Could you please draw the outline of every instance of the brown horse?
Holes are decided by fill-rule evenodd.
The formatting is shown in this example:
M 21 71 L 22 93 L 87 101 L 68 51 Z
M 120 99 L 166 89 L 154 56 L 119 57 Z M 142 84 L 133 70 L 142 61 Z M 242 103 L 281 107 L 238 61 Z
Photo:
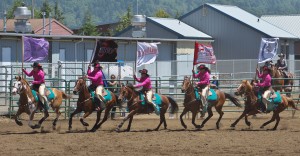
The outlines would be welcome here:
M 216 124 L 218 130 L 219 128 L 219 124 L 222 117 L 224 113 L 222 110 L 222 108 L 224 104 L 226 99 L 228 99 L 236 105 L 236 106 L 241 107 L 241 106 L 237 98 L 234 97 L 227 93 L 221 91 L 216 89 L 216 93 L 218 97 L 219 98 L 215 101 L 208 101 L 208 105 L 207 109 L 208 113 L 208 117 L 203 121 L 201 125 L 196 125 L 195 122 L 195 118 L 197 114 L 202 106 L 202 105 L 201 101 L 196 100 L 196 97 L 193 85 L 190 79 L 190 77 L 185 77 L 182 84 L 182 89 L 181 87 L 182 92 L 185 92 L 184 105 L 184 109 L 181 115 L 180 114 L 180 119 L 182 126 L 186 129 L 187 127 L 183 121 L 183 117 L 187 112 L 191 111 L 192 113 L 192 123 L 195 127 L 196 128 L 203 128 L 205 123 L 213 116 L 212 107 L 214 106 L 216 110 L 219 114 L 220 115 Z
M 72 128 L 72 119 L 74 115 L 84 111 L 85 114 L 83 116 L 80 120 L 83 126 L 88 126 L 90 125 L 83 120 L 95 111 L 95 106 L 93 102 L 92 98 L 88 89 L 85 78 L 79 78 L 76 82 L 73 92 L 75 94 L 79 94 L 79 97 L 77 103 L 77 107 L 73 113 L 71 115 L 69 121 L 69 130 L 73 129 Z M 107 104 L 106 105 L 104 117 L 100 123 L 99 123 L 103 109 L 102 109 L 99 111 L 97 111 L 97 117 L 96 122 L 92 129 L 90 131 L 94 132 L 108 119 L 109 113 L 113 107 L 116 102 L 117 104 L 117 98 L 114 93 L 113 93 L 109 91 L 111 95 L 111 99 L 105 103 Z
M 134 115 L 137 114 L 146 114 L 150 113 L 154 111 L 154 109 L 152 106 L 148 105 L 148 107 L 146 107 L 142 106 L 142 102 L 139 97 L 139 92 L 134 90 L 133 85 L 131 84 L 127 84 L 127 85 L 122 87 L 120 92 L 119 99 L 123 101 L 124 98 L 128 100 L 127 105 L 129 109 L 129 113 L 117 127 L 115 131 L 119 132 L 121 128 L 125 121 L 129 119 L 129 123 L 127 128 L 126 131 L 130 131 L 132 120 Z M 162 123 L 164 123 L 164 129 L 166 129 L 167 125 L 165 117 L 165 113 L 166 113 L 169 107 L 169 104 L 171 104 L 171 109 L 170 113 L 173 114 L 178 110 L 178 106 L 176 102 L 170 97 L 164 95 L 160 95 L 162 102 L 160 110 L 160 122 L 156 128 L 153 130 L 158 131 Z
M 272 82 L 273 86 L 274 85 L 273 89 L 276 91 L 278 91 L 283 92 L 281 91 L 288 92 L 285 94 L 289 97 L 291 96 L 292 88 L 294 83 L 293 82 L 293 78 L 294 76 L 291 72 L 287 73 L 288 79 L 285 80 L 284 78 L 285 78 L 282 72 L 283 71 L 277 70 L 279 69 L 275 66 L 277 65 L 271 65 L 271 77 L 276 79 L 273 79 Z
M 243 80 L 241 85 L 238 87 L 236 92 L 234 93 L 237 95 L 244 95 L 245 97 L 245 108 L 242 114 L 242 115 L 230 126 L 234 128 L 241 118 L 245 117 L 245 122 L 249 127 L 251 124 L 247 118 L 249 115 L 253 115 L 258 113 L 261 111 L 258 111 L 259 104 L 257 100 L 257 96 L 254 94 L 257 94 L 254 88 L 250 83 L 249 81 L 245 80 Z M 291 107 L 295 109 L 295 110 L 299 110 L 298 109 L 295 105 L 294 101 L 284 95 L 281 95 L 282 101 L 273 112 L 273 116 L 272 116 L 271 120 L 270 120 L 263 124 L 260 128 L 263 128 L 270 123 L 276 120 L 276 123 L 273 129 L 271 130 L 276 130 L 280 120 L 279 112 L 280 113 L 286 109 L 287 107 Z
M 15 121 L 20 127 L 24 124 L 19 120 L 19 116 L 24 112 L 31 116 L 30 117 L 29 126 L 34 129 L 36 128 L 40 128 L 43 122 L 49 115 L 48 110 L 44 108 L 44 116 L 43 118 L 39 120 L 38 124 L 34 125 L 32 125 L 32 121 L 34 117 L 35 112 L 39 110 L 42 110 L 42 106 L 38 104 L 38 101 L 36 101 L 32 93 L 32 91 L 27 81 L 19 76 L 16 76 L 15 79 L 16 79 L 13 85 L 12 93 L 14 94 L 14 95 L 18 93 L 20 96 L 18 103 L 19 101 L 19 108 L 15 116 Z M 51 88 L 55 96 L 55 98 L 50 101 L 50 105 L 55 112 L 56 113 L 56 117 L 53 122 L 53 130 L 54 128 L 55 130 L 58 119 L 61 114 L 59 110 L 63 99 L 67 99 L 71 97 L 67 95 L 64 92 L 59 90 L 55 88 Z M 48 94 L 46 91 L 46 95 Z

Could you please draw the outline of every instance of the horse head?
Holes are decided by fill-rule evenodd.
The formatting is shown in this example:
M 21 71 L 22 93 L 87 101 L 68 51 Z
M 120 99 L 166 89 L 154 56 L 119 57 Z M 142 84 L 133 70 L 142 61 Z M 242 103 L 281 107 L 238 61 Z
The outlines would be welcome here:
M 133 91 L 134 89 L 132 84 L 127 84 L 125 87 L 125 85 L 121 87 L 120 93 L 118 97 L 118 100 L 125 100 L 123 99 L 131 100 L 130 98 L 132 97 Z
M 86 88 L 86 80 L 85 79 L 87 78 L 83 77 L 79 77 L 75 84 L 73 91 L 73 95 L 74 93 L 75 95 L 79 93 L 85 86 Z
M 239 96 L 241 96 L 248 92 L 251 92 L 252 91 L 252 87 L 249 81 L 247 80 L 243 80 L 241 84 L 239 86 L 234 94 L 237 96 L 241 95 Z
M 182 81 L 182 85 L 181 89 L 182 93 L 187 91 L 188 88 L 192 85 L 191 82 L 190 77 L 186 76 L 185 75 L 183 82 Z
M 13 85 L 12 92 L 14 95 L 19 94 L 26 90 L 29 85 L 27 81 L 21 78 L 21 76 L 16 76 L 15 78 L 15 82 L 14 80 Z

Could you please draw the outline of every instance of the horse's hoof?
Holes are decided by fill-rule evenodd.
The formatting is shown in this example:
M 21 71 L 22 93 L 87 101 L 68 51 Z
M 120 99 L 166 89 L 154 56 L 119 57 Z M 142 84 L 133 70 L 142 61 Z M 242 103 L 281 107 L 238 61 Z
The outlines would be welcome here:
M 264 129 L 264 126 L 261 126 L 260 129 Z
M 72 130 L 72 126 L 69 126 L 68 129 L 70 132 Z
M 19 126 L 23 126 L 23 123 L 19 121 L 18 121 L 15 123 Z
M 233 124 L 232 123 L 230 127 L 232 128 L 235 128 L 235 125 Z
M 120 132 L 120 130 L 121 129 L 117 128 L 116 127 L 115 132 Z
M 187 129 L 187 126 L 185 125 L 181 125 L 185 128 L 183 129 Z
M 158 128 L 154 128 L 156 129 L 153 129 L 153 131 L 158 131 Z
M 89 131 L 92 132 L 96 132 L 96 128 L 93 128 Z
M 194 126 L 198 129 L 200 129 L 202 127 L 199 125 Z
M 251 123 L 249 122 L 245 124 L 250 127 L 251 125 Z

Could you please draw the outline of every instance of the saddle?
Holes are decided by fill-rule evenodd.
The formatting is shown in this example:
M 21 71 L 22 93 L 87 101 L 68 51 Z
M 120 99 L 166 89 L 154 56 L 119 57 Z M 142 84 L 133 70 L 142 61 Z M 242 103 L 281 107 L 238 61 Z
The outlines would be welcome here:
M 109 90 L 105 89 L 104 89 L 102 93 L 104 100 L 105 103 L 111 100 L 112 100 L 112 96 Z M 89 89 L 89 90 L 93 103 L 95 102 L 95 91 Z
M 52 101 L 55 97 L 55 95 L 52 89 L 48 88 L 45 88 L 45 94 L 46 96 L 48 101 Z M 39 98 L 37 94 L 39 93 L 35 90 L 32 90 L 32 93 L 35 99 L 35 101 L 39 101 Z

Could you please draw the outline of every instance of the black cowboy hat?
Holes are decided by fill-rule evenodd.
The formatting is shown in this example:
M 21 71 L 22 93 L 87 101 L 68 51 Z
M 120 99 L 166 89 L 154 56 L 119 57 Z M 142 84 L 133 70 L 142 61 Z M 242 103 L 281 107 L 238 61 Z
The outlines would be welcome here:
M 207 71 L 209 70 L 208 67 L 207 67 L 203 64 L 202 64 L 196 68 L 199 70 L 204 69 Z
M 282 53 L 281 53 L 277 55 L 280 57 L 284 57 L 286 55 Z
M 150 76 L 148 74 L 148 70 L 147 69 L 143 69 L 138 71 L 140 72 L 138 73 L 145 74 L 148 76 Z
M 31 65 L 33 68 L 37 67 L 41 67 L 43 66 L 38 63 L 38 62 L 34 62 L 33 65 Z

